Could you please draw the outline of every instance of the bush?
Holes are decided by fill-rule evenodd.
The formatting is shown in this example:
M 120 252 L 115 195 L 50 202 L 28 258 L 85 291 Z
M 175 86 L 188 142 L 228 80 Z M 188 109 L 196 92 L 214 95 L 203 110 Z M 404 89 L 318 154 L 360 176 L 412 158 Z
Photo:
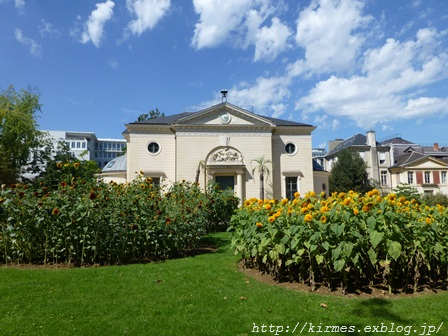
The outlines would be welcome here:
M 388 286 L 390 291 L 400 288 L 404 291 L 408 291 L 408 285 L 413 284 L 414 292 L 420 284 L 435 283 L 440 280 L 447 281 L 448 266 L 448 209 L 440 205 L 432 207 L 418 204 L 415 199 L 411 200 L 392 193 L 382 198 L 376 189 L 361 195 L 351 191 L 347 193 L 334 193 L 327 199 L 312 192 L 308 193 L 301 199 L 297 193 L 295 200 L 263 200 L 254 199 L 246 200 L 243 207 L 233 216 L 229 230 L 233 232 L 232 237 L 232 245 L 236 254 L 241 254 L 244 262 L 270 274 L 278 280 L 285 279 L 307 282 L 314 288 L 319 280 L 331 289 L 339 283 L 345 291 L 349 283 L 356 286 L 371 285 Z

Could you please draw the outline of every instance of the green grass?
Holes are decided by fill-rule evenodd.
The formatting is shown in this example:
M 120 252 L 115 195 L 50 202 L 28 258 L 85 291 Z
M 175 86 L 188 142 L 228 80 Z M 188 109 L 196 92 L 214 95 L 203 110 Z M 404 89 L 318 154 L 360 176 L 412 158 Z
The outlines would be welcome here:
M 422 334 L 422 325 L 437 325 L 436 330 L 444 322 L 437 335 L 448 335 L 448 293 L 392 299 L 355 299 L 298 292 L 257 282 L 237 270 L 237 257 L 233 256 L 229 248 L 229 234 L 219 233 L 207 238 L 220 246 L 218 252 L 162 262 L 121 266 L 61 269 L 32 269 L 0 268 L 0 335 L 245 335 L 276 334 L 272 333 L 252 333 L 254 325 L 284 326 L 283 335 L 292 334 L 292 329 L 300 322 L 294 334 L 299 334 L 302 326 L 306 322 L 319 326 L 324 330 L 326 326 L 355 326 L 355 332 L 348 335 L 373 335 L 377 334 L 360 332 L 364 327 L 384 324 L 388 326 L 412 326 L 410 335 Z M 347 333 L 326 332 L 320 335 L 346 335 Z M 302 334 L 311 335 L 307 327 Z M 327 304 L 327 309 L 320 307 L 321 302 Z M 389 333 L 396 336 L 407 333 Z M 285 332 L 288 325 L 289 333 Z

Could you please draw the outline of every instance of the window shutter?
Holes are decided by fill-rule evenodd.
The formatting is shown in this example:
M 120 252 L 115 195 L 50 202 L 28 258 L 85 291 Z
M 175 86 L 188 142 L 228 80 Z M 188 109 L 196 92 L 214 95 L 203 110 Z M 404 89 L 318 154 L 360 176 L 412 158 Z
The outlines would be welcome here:
M 440 184 L 440 175 L 439 171 L 434 171 L 433 174 L 433 178 L 434 184 Z
M 416 178 L 417 184 L 421 184 L 419 185 L 423 184 L 423 176 L 422 172 L 416 172 Z

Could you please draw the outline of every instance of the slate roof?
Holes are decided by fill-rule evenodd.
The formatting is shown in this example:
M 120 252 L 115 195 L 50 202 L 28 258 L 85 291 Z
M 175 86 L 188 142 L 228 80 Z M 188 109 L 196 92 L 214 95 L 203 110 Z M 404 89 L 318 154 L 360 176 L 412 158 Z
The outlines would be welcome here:
M 358 133 L 347 139 L 338 144 L 331 152 L 326 155 L 330 156 L 344 149 L 349 148 L 353 146 L 366 146 L 367 144 L 367 138 L 365 135 L 361 134 Z
M 403 139 L 400 137 L 396 137 L 391 139 L 390 139 L 380 142 L 381 145 L 398 144 L 406 144 L 413 145 L 414 143 L 407 140 Z
M 312 160 L 313 164 L 313 171 L 324 171 L 324 170 L 320 164 L 314 159 Z
M 191 116 L 197 113 L 202 113 L 203 110 L 196 112 L 184 112 L 180 113 L 153 119 L 142 121 L 137 121 L 129 123 L 131 124 L 144 124 L 165 125 L 169 125 L 175 123 L 181 119 L 186 117 Z M 265 116 L 259 115 L 246 110 L 247 114 L 252 114 L 259 117 L 266 119 L 270 121 L 277 126 L 297 126 L 314 127 L 311 125 L 297 122 L 276 118 Z M 224 103 L 223 106 L 232 107 L 232 104 Z

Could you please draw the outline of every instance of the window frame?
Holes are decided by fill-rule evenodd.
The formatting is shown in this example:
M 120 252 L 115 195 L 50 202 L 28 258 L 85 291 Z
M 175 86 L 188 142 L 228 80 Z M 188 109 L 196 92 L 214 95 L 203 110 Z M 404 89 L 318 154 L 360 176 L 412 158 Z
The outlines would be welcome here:
M 296 147 L 295 143 L 291 142 L 287 142 L 284 147 L 284 149 L 286 153 L 287 154 L 291 156 L 292 156 L 296 154 L 298 150 L 297 145 Z M 292 147 L 294 150 L 292 152 L 288 151 L 287 147 Z
M 156 141 L 150 140 L 152 141 L 149 141 L 146 147 L 149 154 L 152 155 L 158 155 L 161 151 L 162 148 L 161 147 L 160 143 L 159 143 Z M 150 148 L 151 145 L 156 145 L 157 147 L 157 151 L 152 151 Z

